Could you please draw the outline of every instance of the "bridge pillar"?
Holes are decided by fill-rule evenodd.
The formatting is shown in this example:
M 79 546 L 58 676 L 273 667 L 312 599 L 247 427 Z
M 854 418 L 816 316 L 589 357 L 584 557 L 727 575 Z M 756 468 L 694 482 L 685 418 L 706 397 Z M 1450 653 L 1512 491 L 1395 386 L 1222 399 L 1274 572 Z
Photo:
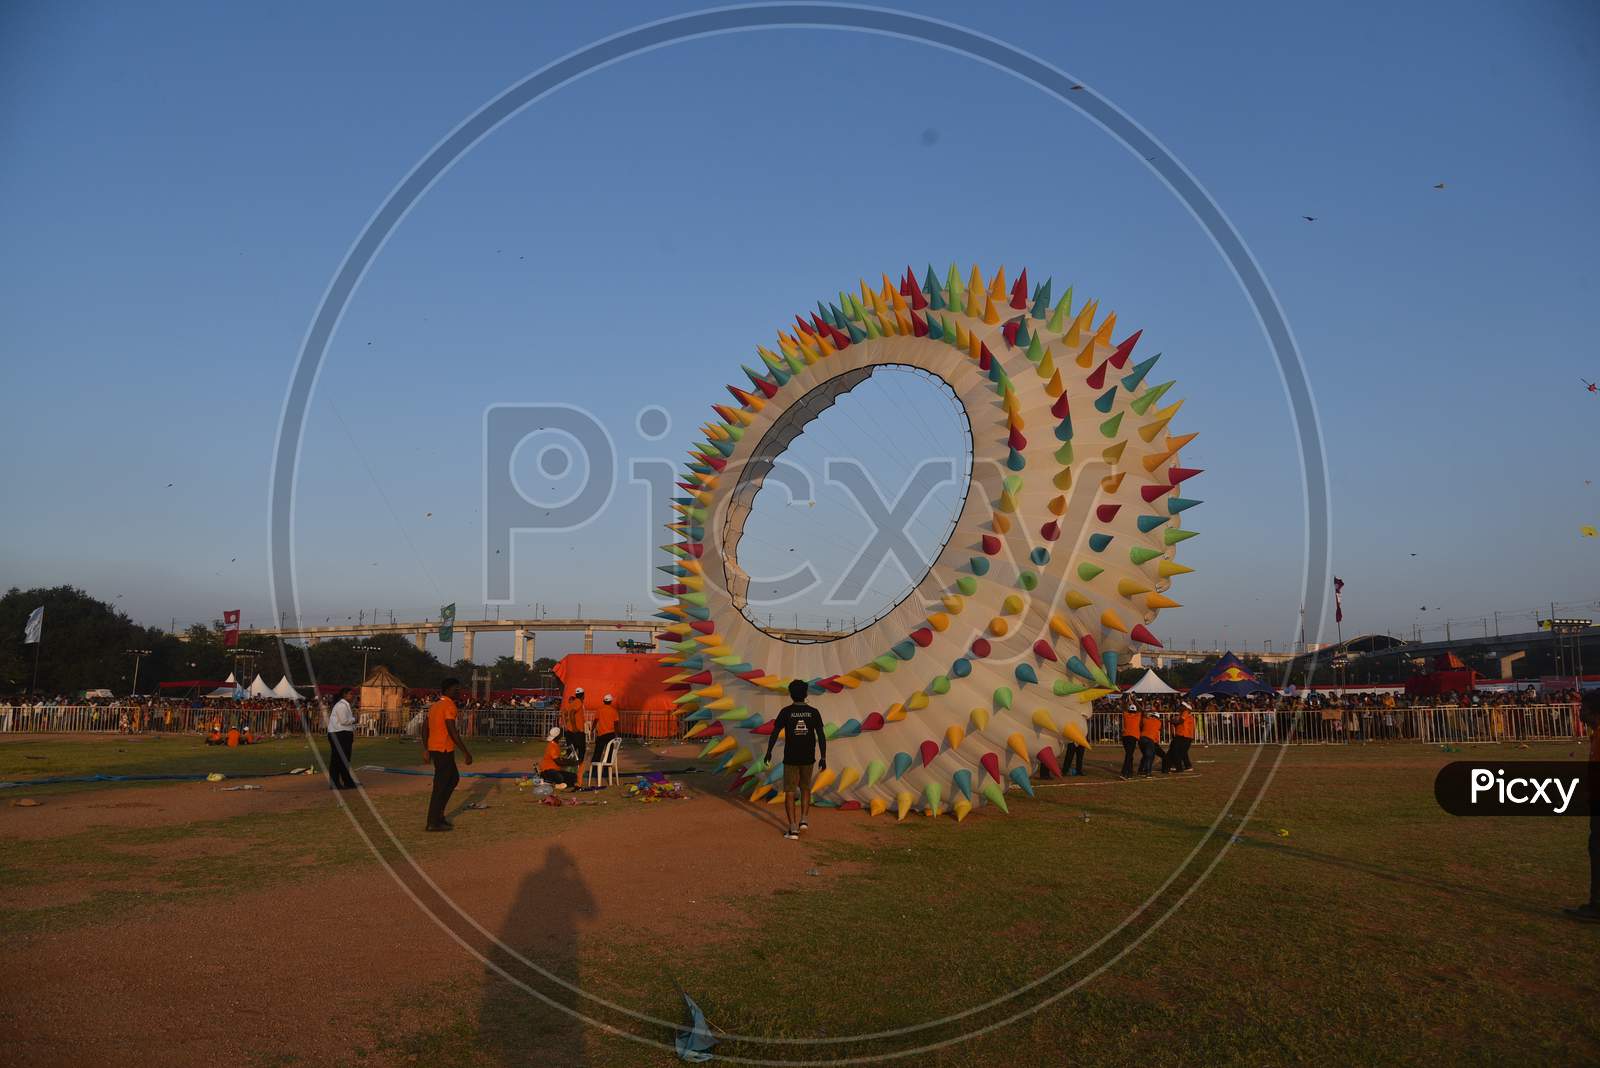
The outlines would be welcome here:
M 591 627 L 584 630 L 584 635 L 583 652 L 590 655 L 593 651 L 594 635 L 594 629 Z
M 414 633 L 414 644 L 419 651 L 426 651 L 427 645 L 428 631 L 424 630 L 420 630 Z
M 536 657 L 536 644 L 537 632 L 531 630 L 526 632 L 525 644 L 524 649 L 525 654 L 523 662 L 527 667 L 531 668 L 535 665 Z
M 1522 650 L 1499 658 L 1500 678 L 1504 680 L 1509 680 L 1514 678 L 1513 664 L 1526 656 L 1526 651 Z
M 473 661 L 474 657 L 474 645 L 475 631 L 468 629 L 463 629 L 463 658 L 468 661 Z
M 513 655 L 514 659 L 520 662 L 524 662 L 526 632 L 521 629 L 515 629 L 513 633 L 514 644 Z

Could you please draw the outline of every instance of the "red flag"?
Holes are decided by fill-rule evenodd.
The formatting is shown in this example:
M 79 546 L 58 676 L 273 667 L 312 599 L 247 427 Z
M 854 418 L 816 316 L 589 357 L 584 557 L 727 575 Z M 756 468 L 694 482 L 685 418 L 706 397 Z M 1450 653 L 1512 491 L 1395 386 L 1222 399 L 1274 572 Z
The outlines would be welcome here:
M 238 644 L 241 610 L 226 610 L 223 615 L 224 627 L 224 641 L 225 647 L 234 648 Z
M 1336 623 L 1342 623 L 1342 591 L 1344 584 L 1342 580 L 1335 576 L 1333 580 L 1336 604 Z

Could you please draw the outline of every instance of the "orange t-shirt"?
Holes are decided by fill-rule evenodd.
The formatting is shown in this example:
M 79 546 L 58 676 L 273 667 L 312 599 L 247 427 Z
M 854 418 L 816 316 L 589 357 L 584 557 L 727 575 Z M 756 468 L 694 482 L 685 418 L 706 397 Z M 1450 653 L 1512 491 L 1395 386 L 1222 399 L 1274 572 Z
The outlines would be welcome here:
M 1140 732 L 1140 724 L 1141 714 L 1137 712 L 1123 712 L 1122 717 L 1122 736 L 1138 737 Z
M 583 706 L 581 699 L 569 698 L 563 705 L 561 717 L 561 725 L 563 730 L 569 732 L 577 732 L 582 731 Z
M 1193 713 L 1184 710 L 1179 716 L 1173 730 L 1175 735 L 1192 739 L 1195 735 L 1195 723 Z
M 615 706 L 603 704 L 596 714 L 596 735 L 616 734 L 618 726 L 618 713 Z
M 452 752 L 457 748 L 446 727 L 446 721 L 456 721 L 458 713 L 457 705 L 451 698 L 441 696 L 428 709 L 428 751 Z
M 561 751 L 559 744 L 554 741 L 548 741 L 538 767 L 540 772 L 557 770 L 559 766 L 558 761 Z
M 1143 716 L 1140 726 L 1141 736 L 1154 741 L 1158 741 L 1161 734 L 1160 719 L 1154 715 Z

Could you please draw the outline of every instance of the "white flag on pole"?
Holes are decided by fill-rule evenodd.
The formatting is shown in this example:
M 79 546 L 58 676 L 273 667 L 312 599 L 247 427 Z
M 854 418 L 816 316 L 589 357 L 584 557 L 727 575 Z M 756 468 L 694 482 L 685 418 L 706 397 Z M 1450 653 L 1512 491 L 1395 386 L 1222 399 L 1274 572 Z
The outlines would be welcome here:
M 42 633 L 42 623 L 44 612 L 44 606 L 39 606 L 31 612 L 25 624 L 24 639 L 24 644 L 36 644 L 41 641 Z

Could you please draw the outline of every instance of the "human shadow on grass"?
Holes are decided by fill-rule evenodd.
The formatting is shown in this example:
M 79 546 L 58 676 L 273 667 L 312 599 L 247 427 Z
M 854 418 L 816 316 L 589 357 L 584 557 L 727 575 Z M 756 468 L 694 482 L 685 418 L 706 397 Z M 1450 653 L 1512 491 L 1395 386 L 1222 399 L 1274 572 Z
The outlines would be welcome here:
M 484 802 L 491 792 L 496 792 L 497 784 L 495 780 L 481 778 L 469 780 L 472 784 L 465 793 L 457 795 L 460 799 L 453 809 L 449 810 L 446 814 L 446 818 L 452 820 L 458 815 L 475 805 Z
M 596 915 L 595 901 L 569 850 L 553 844 L 545 853 L 542 865 L 522 877 L 498 934 L 499 942 L 488 949 L 488 960 L 537 994 L 504 978 L 492 968 L 487 969 L 478 1017 L 477 1048 L 492 1064 L 512 1066 L 577 1066 L 585 1064 L 584 1024 L 572 1014 L 593 1010 L 594 1004 L 563 984 L 580 984 L 578 924 Z M 550 974 L 542 974 L 514 957 L 507 946 Z

